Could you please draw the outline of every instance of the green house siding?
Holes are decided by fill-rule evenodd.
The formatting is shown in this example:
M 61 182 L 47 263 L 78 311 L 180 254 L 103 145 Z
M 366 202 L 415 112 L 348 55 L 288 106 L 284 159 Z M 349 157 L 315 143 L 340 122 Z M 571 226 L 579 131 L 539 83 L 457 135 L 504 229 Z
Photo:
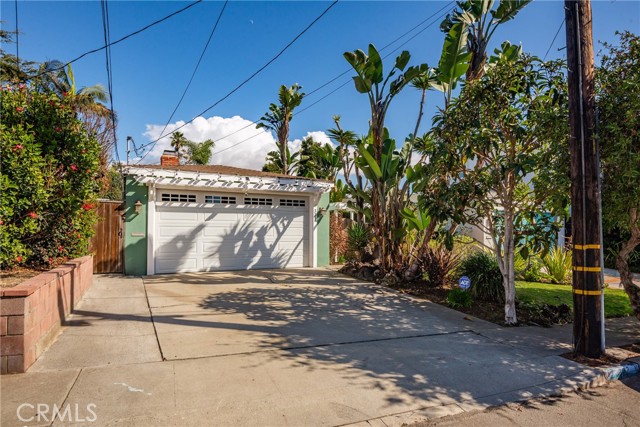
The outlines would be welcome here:
M 318 205 L 318 210 L 323 209 L 328 209 L 324 215 L 317 215 L 317 249 L 317 263 L 318 267 L 330 265 L 329 229 L 330 223 L 330 215 L 328 210 L 330 201 L 329 193 L 325 193 L 321 195 Z
M 136 183 L 133 178 L 128 176 L 125 180 L 125 204 L 124 269 L 126 275 L 134 275 L 139 276 L 147 274 L 147 218 L 148 196 L 148 189 L 146 185 Z M 136 215 L 134 205 L 138 200 L 142 203 L 142 211 Z

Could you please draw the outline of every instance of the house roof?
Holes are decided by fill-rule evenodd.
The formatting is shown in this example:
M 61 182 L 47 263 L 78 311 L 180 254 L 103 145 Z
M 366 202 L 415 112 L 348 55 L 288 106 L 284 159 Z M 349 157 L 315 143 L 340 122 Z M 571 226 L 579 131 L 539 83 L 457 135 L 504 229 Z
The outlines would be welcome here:
M 289 178 L 300 180 L 306 180 L 326 182 L 333 182 L 328 180 L 316 179 L 305 177 L 274 173 L 228 166 L 222 165 L 177 165 L 173 166 L 169 165 L 135 165 L 134 168 L 141 168 L 159 170 L 165 170 L 189 172 L 209 173 L 227 175 L 231 175 L 255 177 Z

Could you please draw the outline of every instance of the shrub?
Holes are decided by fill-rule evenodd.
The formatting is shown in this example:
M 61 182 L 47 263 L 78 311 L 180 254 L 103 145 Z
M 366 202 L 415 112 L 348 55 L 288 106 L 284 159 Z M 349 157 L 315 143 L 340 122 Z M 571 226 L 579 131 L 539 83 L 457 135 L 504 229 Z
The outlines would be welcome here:
M 431 286 L 440 287 L 446 284 L 450 279 L 451 275 L 459 265 L 461 257 L 460 254 L 449 250 L 443 244 L 435 244 L 429 246 L 428 250 L 421 256 L 420 263 L 423 274 L 423 280 L 427 281 Z
M 461 276 L 466 276 L 470 278 L 471 282 L 471 292 L 474 298 L 481 300 L 497 302 L 504 302 L 504 289 L 502 281 L 502 276 L 496 259 L 493 255 L 486 251 L 479 251 L 469 254 L 461 263 L 458 272 Z
M 538 282 L 543 278 L 541 271 L 542 266 L 538 257 L 532 256 L 526 259 L 521 256 L 519 252 L 516 252 L 514 261 L 515 267 L 516 278 L 522 280 L 534 282 Z
M 89 137 L 78 118 L 69 96 L 60 100 L 56 95 L 31 91 L 22 84 L 19 88 L 3 87 L 1 93 L 0 147 L 2 154 L 0 162 L 0 194 L 0 263 L 4 269 L 23 264 L 36 267 L 48 267 L 62 259 L 83 255 L 87 253 L 95 219 L 95 195 L 99 185 L 97 180 L 100 148 L 96 140 Z
M 453 308 L 466 308 L 470 307 L 473 303 L 473 299 L 470 293 L 462 289 L 458 288 L 453 288 L 447 295 L 447 303 Z
M 543 268 L 544 272 L 543 276 L 553 283 L 571 283 L 572 263 L 572 255 L 571 251 L 564 251 L 563 248 L 556 247 L 547 254 L 542 259 Z
M 364 252 L 371 240 L 371 233 L 369 227 L 364 224 L 355 222 L 350 226 L 347 232 L 347 246 L 351 257 L 358 261 L 362 260 Z

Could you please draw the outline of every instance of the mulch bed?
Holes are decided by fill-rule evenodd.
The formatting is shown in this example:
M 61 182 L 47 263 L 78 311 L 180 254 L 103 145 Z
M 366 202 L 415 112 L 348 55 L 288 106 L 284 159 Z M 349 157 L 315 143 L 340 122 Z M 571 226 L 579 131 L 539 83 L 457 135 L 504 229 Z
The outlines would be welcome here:
M 538 326 L 549 327 L 554 325 L 565 324 L 571 322 L 571 309 L 567 306 L 522 304 L 516 301 L 516 306 L 519 323 L 515 325 L 506 325 L 504 321 L 504 304 L 488 301 L 480 301 L 476 300 L 472 306 L 467 308 L 462 307 L 456 308 L 456 310 L 477 318 L 505 326 Z M 440 287 L 435 287 L 424 281 L 417 281 L 413 282 L 401 282 L 388 286 L 392 289 L 448 307 L 447 294 L 456 287 L 456 283 L 450 283 Z M 362 280 L 375 281 L 376 277 L 372 266 L 364 265 L 358 267 L 346 266 L 339 271 Z
M 612 348 L 605 349 L 605 354 L 598 358 L 588 358 L 580 355 L 574 356 L 573 352 L 562 354 L 561 356 L 565 358 L 591 367 L 604 367 L 623 362 L 628 359 L 640 357 L 640 342 L 628 345 Z

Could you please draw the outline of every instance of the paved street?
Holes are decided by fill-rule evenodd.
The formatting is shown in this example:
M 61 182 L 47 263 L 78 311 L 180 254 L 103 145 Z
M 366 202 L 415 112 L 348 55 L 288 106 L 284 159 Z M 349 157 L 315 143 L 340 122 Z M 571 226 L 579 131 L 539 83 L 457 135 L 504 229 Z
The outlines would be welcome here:
M 561 397 L 554 397 L 506 405 L 482 411 L 477 411 L 414 424 L 410 427 L 445 427 L 449 426 L 464 427 L 488 427 L 505 426 L 528 427 L 551 426 L 574 427 L 624 427 L 640 425 L 640 376 L 611 383 L 604 387 L 566 395 Z
M 417 300 L 369 283 L 362 283 L 327 269 L 307 269 L 156 276 L 143 279 L 117 276 L 99 276 L 57 341 L 26 374 L 2 376 L 2 425 L 50 425 L 52 407 L 78 411 L 53 423 L 58 426 L 90 420 L 101 426 L 192 425 L 250 426 L 281 425 L 366 425 L 380 423 L 390 426 L 465 412 L 553 392 L 560 387 L 571 387 L 589 377 L 593 370 L 557 356 L 570 348 L 571 328 L 503 328 L 426 301 Z M 640 330 L 626 318 L 610 323 L 609 343 L 640 341 Z

